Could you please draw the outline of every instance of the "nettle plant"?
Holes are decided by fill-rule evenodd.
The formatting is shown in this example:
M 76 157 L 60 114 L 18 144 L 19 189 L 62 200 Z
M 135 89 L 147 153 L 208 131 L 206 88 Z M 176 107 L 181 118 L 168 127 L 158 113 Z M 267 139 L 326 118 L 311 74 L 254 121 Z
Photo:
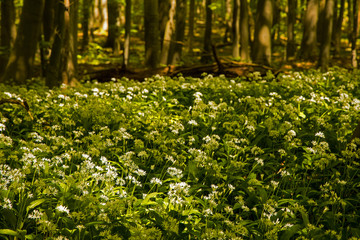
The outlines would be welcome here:
M 359 216 L 359 155 L 358 142 L 348 142 L 357 123 L 360 104 L 359 95 L 358 72 L 350 73 L 340 68 L 324 74 L 314 71 L 284 75 L 275 78 L 272 74 L 262 77 L 256 72 L 247 79 L 229 79 L 205 74 L 202 78 L 167 77 L 155 76 L 141 83 L 124 79 L 103 84 L 87 83 L 77 88 L 44 89 L 38 86 L 26 88 L 1 86 L 0 98 L 26 99 L 30 106 L 34 121 L 21 106 L 4 104 L 0 108 L 0 239 L 245 239 L 310 239 L 314 238 L 347 239 L 360 239 Z

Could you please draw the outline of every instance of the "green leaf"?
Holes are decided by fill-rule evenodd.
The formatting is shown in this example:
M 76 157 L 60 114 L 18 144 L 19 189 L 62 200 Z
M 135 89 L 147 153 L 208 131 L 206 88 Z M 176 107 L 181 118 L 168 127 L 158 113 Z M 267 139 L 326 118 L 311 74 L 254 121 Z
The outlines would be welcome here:
M 157 195 L 163 194 L 159 192 L 154 192 L 149 194 L 145 197 L 145 198 L 141 203 L 142 206 L 147 205 L 155 205 L 158 203 L 150 200 L 152 199 L 150 198 L 157 197 Z
M 300 209 L 299 211 L 300 211 L 303 221 L 306 227 L 309 223 L 309 220 L 308 215 L 305 211 Z
M 85 227 L 88 227 L 98 225 L 104 225 L 107 223 L 103 221 L 93 221 L 95 222 L 90 222 L 85 224 Z
M 27 209 L 26 207 L 27 212 L 32 209 L 38 206 L 47 200 L 43 199 L 38 199 L 33 201 L 27 206 Z
M 290 239 L 300 230 L 301 226 L 300 224 L 297 224 L 293 226 L 288 229 L 281 235 L 280 240 L 288 240 Z
M 19 236 L 19 233 L 16 231 L 9 229 L 0 229 L 0 234 L 12 236 Z

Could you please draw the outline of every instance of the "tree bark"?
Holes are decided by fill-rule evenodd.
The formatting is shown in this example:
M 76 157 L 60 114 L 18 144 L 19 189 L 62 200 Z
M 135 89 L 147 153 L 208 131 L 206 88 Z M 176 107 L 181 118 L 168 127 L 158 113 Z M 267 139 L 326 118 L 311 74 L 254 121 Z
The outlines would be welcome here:
M 77 0 L 61 0 L 58 4 L 58 8 L 57 29 L 55 38 L 50 59 L 50 64 L 49 68 L 47 72 L 46 83 L 50 88 L 54 87 L 58 87 L 62 84 L 69 85 L 76 85 L 77 81 L 77 34 L 77 14 L 78 4 Z
M 233 3 L 233 15 L 232 30 L 233 34 L 232 43 L 232 57 L 236 59 L 238 59 L 240 56 L 239 48 L 240 40 L 240 0 L 234 0 Z
M 254 53 L 253 58 L 254 62 L 268 66 L 272 65 L 271 64 L 271 31 L 273 16 L 273 8 L 271 0 L 258 0 L 257 13 L 255 29 L 254 44 Z
M 54 26 L 55 22 L 55 16 L 57 12 L 56 9 L 57 5 L 55 0 L 46 0 L 45 2 L 43 16 L 42 27 L 43 33 L 41 37 L 40 38 L 41 42 L 39 46 L 40 50 L 41 68 L 42 77 L 45 77 L 48 65 L 48 63 L 50 55 L 50 49 L 51 43 L 53 40 L 55 32 Z
M 89 42 L 89 29 L 90 23 L 89 25 L 90 17 L 90 12 L 91 8 L 92 0 L 83 0 L 82 11 L 82 16 L 83 14 L 82 21 L 82 30 L 83 36 L 81 46 L 82 51 L 84 51 L 88 48 Z
M 240 56 L 243 61 L 250 61 L 250 40 L 249 21 L 249 10 L 248 1 L 246 0 L 241 0 L 240 13 Z
M 0 55 L 0 76 L 2 75 L 8 62 L 11 48 L 13 48 L 16 37 L 15 13 L 15 9 L 14 0 L 9 0 L 5 1 L 1 1 L 1 41 L 0 39 L 2 51 Z
M 342 25 L 344 17 L 345 4 L 345 0 L 340 0 L 340 6 L 339 13 L 337 17 L 338 18 L 334 18 L 334 21 L 336 20 L 336 22 L 334 22 L 333 35 L 333 39 L 335 51 L 335 54 L 338 55 L 340 54 L 341 43 Z
M 175 26 L 174 21 L 175 14 L 176 10 L 176 0 L 171 0 L 170 3 L 170 7 L 168 17 L 168 21 L 167 21 L 163 39 L 161 54 L 160 60 L 160 64 L 163 65 L 167 65 L 169 57 L 171 42 Z
M 132 0 L 126 0 L 125 15 L 125 38 L 124 45 L 123 64 L 123 69 L 126 69 L 129 63 L 130 47 L 130 41 L 131 27 L 132 15 L 131 17 Z
M 145 66 L 152 68 L 156 68 L 159 64 L 159 53 L 160 49 L 159 32 L 159 19 L 158 4 L 158 0 L 144 0 L 144 14 L 145 36 Z
M 54 42 L 52 46 L 51 54 L 50 59 L 50 63 L 47 69 L 46 74 L 46 84 L 49 88 L 58 87 L 60 86 L 62 81 L 60 73 L 61 61 L 61 55 L 62 47 L 64 39 L 64 21 L 65 9 L 64 0 L 62 0 L 57 3 L 57 12 L 55 22 L 55 31 Z
M 296 21 L 296 12 L 297 0 L 288 0 L 288 9 L 287 28 L 287 37 L 288 37 L 287 41 L 286 56 L 287 60 L 291 59 L 295 56 L 296 50 L 296 45 L 294 35 L 294 28 Z
M 194 31 L 195 19 L 195 0 L 190 0 L 189 9 L 189 25 L 188 40 L 188 44 L 189 52 L 192 52 L 193 48 Z
M 176 22 L 175 29 L 175 41 L 173 44 L 174 48 L 173 46 L 171 53 L 172 57 L 171 56 L 170 62 L 173 66 L 174 65 L 180 62 L 182 54 L 182 48 L 184 44 L 185 31 L 186 21 L 186 0 L 176 0 L 176 13 L 175 18 Z
M 114 55 L 120 55 L 120 5 L 118 1 L 119 0 L 107 0 L 108 18 L 108 35 L 106 43 L 105 42 L 105 47 L 109 47 L 112 48 Z
M 357 53 L 356 44 L 359 28 L 358 17 L 359 19 L 359 2 L 358 0 L 354 0 L 353 3 L 353 20 L 351 38 L 351 59 L 353 69 L 358 67 L 357 57 Z
M 314 61 L 316 56 L 317 50 L 317 32 L 318 10 L 318 0 L 309 0 L 307 4 L 307 8 L 305 13 L 304 24 L 304 29 L 300 53 L 300 58 L 306 60 L 310 60 Z
M 27 79 L 31 78 L 31 73 L 33 66 L 34 58 L 38 43 L 41 23 L 43 11 L 45 0 L 24 0 L 24 3 L 21 16 L 16 39 L 7 64 L 4 75 L 1 81 L 4 82 L 10 82 L 17 85 L 25 84 Z
M 211 48 L 212 40 L 211 42 L 212 28 L 212 11 L 210 7 L 212 1 L 210 0 L 206 0 L 205 7 L 206 5 L 206 21 L 205 25 L 204 44 L 203 53 L 201 58 L 201 62 L 204 63 L 209 63 L 212 61 L 211 52 Z
M 333 27 L 333 21 L 334 7 L 335 1 L 333 0 L 327 0 L 326 3 L 323 16 L 324 16 L 323 23 L 324 24 L 321 29 L 322 40 L 321 44 L 320 53 L 319 65 L 321 66 L 321 70 L 323 71 L 327 71 L 328 69 L 329 61 L 330 57 L 331 39 Z
M 158 0 L 159 9 L 158 7 L 159 16 L 160 42 L 160 47 L 162 50 L 163 46 L 165 33 L 168 21 L 169 21 L 169 13 L 171 6 L 171 1 L 167 0 Z

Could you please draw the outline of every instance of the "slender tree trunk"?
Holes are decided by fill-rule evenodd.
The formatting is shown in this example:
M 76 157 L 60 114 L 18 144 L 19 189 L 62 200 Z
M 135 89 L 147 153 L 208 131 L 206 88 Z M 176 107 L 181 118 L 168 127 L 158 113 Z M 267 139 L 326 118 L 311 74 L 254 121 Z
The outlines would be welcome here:
M 53 40 L 55 31 L 54 30 L 56 7 L 57 5 L 55 0 L 46 0 L 45 3 L 43 15 L 42 27 L 43 33 L 40 39 L 41 42 L 39 46 L 40 52 L 41 65 L 41 69 L 42 77 L 45 77 L 48 65 L 48 63 L 50 55 L 50 45 Z
M 14 47 L 11 52 L 8 63 L 6 67 L 2 82 L 8 82 L 12 80 L 12 83 L 17 85 L 26 83 L 26 79 L 30 79 L 33 66 L 34 58 L 38 43 L 43 10 L 45 0 L 24 0 L 24 3 L 21 16 L 16 39 L 14 45 Z
M 287 42 L 286 56 L 287 60 L 288 60 L 294 57 L 296 52 L 296 47 L 294 35 L 294 28 L 296 21 L 296 12 L 297 0 L 288 0 L 288 12 L 287 33 L 288 37 Z
M 325 9 L 326 1 L 328 0 L 318 0 L 319 2 L 319 6 L 318 10 L 319 14 L 317 26 L 317 41 L 320 46 L 323 40 L 322 39 L 323 36 L 322 33 L 322 26 L 326 25 L 325 24 L 324 22 L 325 18 Z
M 131 16 L 132 0 L 126 0 L 125 15 L 125 38 L 124 45 L 123 64 L 123 69 L 126 69 L 129 63 L 130 47 L 130 42 L 131 26 L 132 16 Z
M 82 16 L 83 14 L 82 21 L 82 30 L 83 36 L 81 46 L 82 51 L 84 51 L 88 48 L 89 40 L 89 29 L 90 13 L 92 0 L 83 0 L 82 11 Z
M 232 20 L 231 22 L 233 9 L 232 2 L 234 1 L 230 0 L 225 0 L 225 18 L 224 16 L 225 26 L 224 43 L 228 43 L 230 38 L 232 38 Z
M 212 1 L 210 0 L 206 0 L 206 21 L 204 39 L 204 49 L 203 54 L 201 58 L 201 62 L 203 63 L 207 63 L 211 62 L 212 59 L 211 54 L 211 48 L 212 40 L 211 42 L 212 28 L 212 11 L 210 7 Z
M 171 4 L 170 7 L 168 21 L 167 21 L 163 39 L 162 49 L 161 51 L 160 64 L 163 65 L 167 65 L 169 57 L 171 42 L 174 31 L 175 25 L 174 21 L 176 9 L 176 0 L 171 0 L 170 3 Z
M 46 74 L 46 85 L 51 88 L 60 86 L 62 82 L 61 75 L 60 76 L 61 60 L 61 54 L 64 38 L 64 31 L 65 9 L 64 0 L 62 0 L 57 3 L 57 12 L 55 22 L 55 31 L 54 42 L 52 46 L 51 54 L 50 59 L 50 63 L 47 69 Z
M 50 59 L 50 64 L 49 68 L 47 72 L 46 82 L 47 86 L 52 87 L 57 87 L 62 84 L 71 85 L 71 86 L 76 85 L 77 81 L 77 22 L 78 18 L 77 14 L 78 6 L 78 0 L 61 0 L 58 4 L 58 10 L 57 27 L 56 34 L 54 42 Z
M 310 60 L 314 61 L 316 56 L 317 50 L 317 32 L 318 10 L 318 0 L 309 0 L 307 4 L 307 8 L 305 13 L 304 24 L 304 29 L 300 53 L 300 58 L 306 60 Z
M 1 1 L 1 45 L 2 51 L 0 55 L 0 76 L 2 75 L 8 62 L 11 48 L 13 48 L 16 37 L 15 13 L 15 9 L 14 0 L 9 0 L 5 1 Z
M 358 17 L 359 19 L 359 2 L 358 0 L 354 0 L 353 5 L 353 22 L 352 26 L 353 26 L 351 37 L 351 59 L 353 69 L 358 67 L 357 57 L 357 53 L 356 44 L 359 28 Z
M 324 11 L 324 15 L 322 30 L 322 41 L 320 50 L 320 54 L 319 65 L 321 66 L 321 70 L 323 71 L 327 71 L 328 69 L 329 61 L 330 57 L 331 39 L 333 27 L 334 3 L 336 2 L 333 0 L 327 0 L 326 3 Z
M 344 17 L 345 4 L 345 0 L 340 0 L 340 7 L 338 17 L 333 19 L 337 21 L 334 23 L 333 38 L 334 45 L 335 49 L 335 54 L 338 55 L 340 54 L 341 43 L 342 25 Z
M 271 65 L 271 31 L 273 16 L 273 8 L 271 0 L 258 0 L 257 13 L 255 29 L 254 44 L 254 53 L 253 58 L 256 63 L 267 65 Z
M 185 33 L 186 13 L 186 0 L 176 0 L 176 13 L 175 17 L 176 21 L 175 34 L 175 41 L 173 45 L 174 46 L 173 51 L 170 52 L 172 56 L 170 60 L 170 64 L 174 65 L 181 61 L 182 52 L 182 48 L 184 44 Z
M 240 56 L 239 48 L 240 40 L 240 0 L 234 0 L 233 3 L 233 13 L 232 32 L 233 32 L 232 53 L 233 58 L 234 58 L 238 59 Z
M 144 14 L 145 36 L 145 64 L 147 67 L 156 68 L 159 64 L 159 53 L 160 49 L 159 32 L 159 17 L 158 4 L 158 0 L 144 0 Z
M 189 52 L 192 52 L 193 48 L 194 31 L 195 19 L 195 0 L 190 0 L 189 9 L 189 27 L 188 40 L 188 44 Z
M 109 0 L 107 1 L 108 17 L 108 35 L 107 40 L 105 44 L 105 47 L 109 47 L 113 49 L 113 53 L 116 55 L 120 55 L 120 5 L 118 1 L 119 0 Z
M 160 39 L 160 47 L 162 50 L 163 46 L 165 33 L 167 26 L 168 21 L 169 23 L 169 14 L 171 6 L 171 0 L 158 0 L 159 2 L 159 7 L 158 11 L 159 13 Z
M 241 0 L 240 13 L 240 56 L 243 61 L 250 61 L 250 40 L 249 21 L 249 10 L 248 1 L 246 0 Z

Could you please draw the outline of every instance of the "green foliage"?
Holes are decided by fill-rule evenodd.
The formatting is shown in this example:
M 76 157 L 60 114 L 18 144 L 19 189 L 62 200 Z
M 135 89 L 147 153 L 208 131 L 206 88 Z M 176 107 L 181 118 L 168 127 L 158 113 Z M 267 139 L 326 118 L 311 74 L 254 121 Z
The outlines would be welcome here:
M 350 73 L 341 69 L 334 69 L 324 74 L 314 71 L 279 76 L 276 80 L 270 72 L 265 77 L 253 72 L 248 81 L 205 75 L 201 78 L 167 78 L 156 75 L 142 83 L 126 80 L 101 84 L 87 83 L 80 87 L 50 90 L 39 87 L 29 88 L 1 86 L 0 98 L 25 98 L 31 107 L 34 122 L 21 106 L 2 104 L 0 109 L 0 238 L 9 239 L 250 239 L 356 239 L 360 237 L 359 216 L 360 199 L 359 184 L 359 151 L 357 143 L 347 143 L 357 123 L 359 105 L 359 72 Z

